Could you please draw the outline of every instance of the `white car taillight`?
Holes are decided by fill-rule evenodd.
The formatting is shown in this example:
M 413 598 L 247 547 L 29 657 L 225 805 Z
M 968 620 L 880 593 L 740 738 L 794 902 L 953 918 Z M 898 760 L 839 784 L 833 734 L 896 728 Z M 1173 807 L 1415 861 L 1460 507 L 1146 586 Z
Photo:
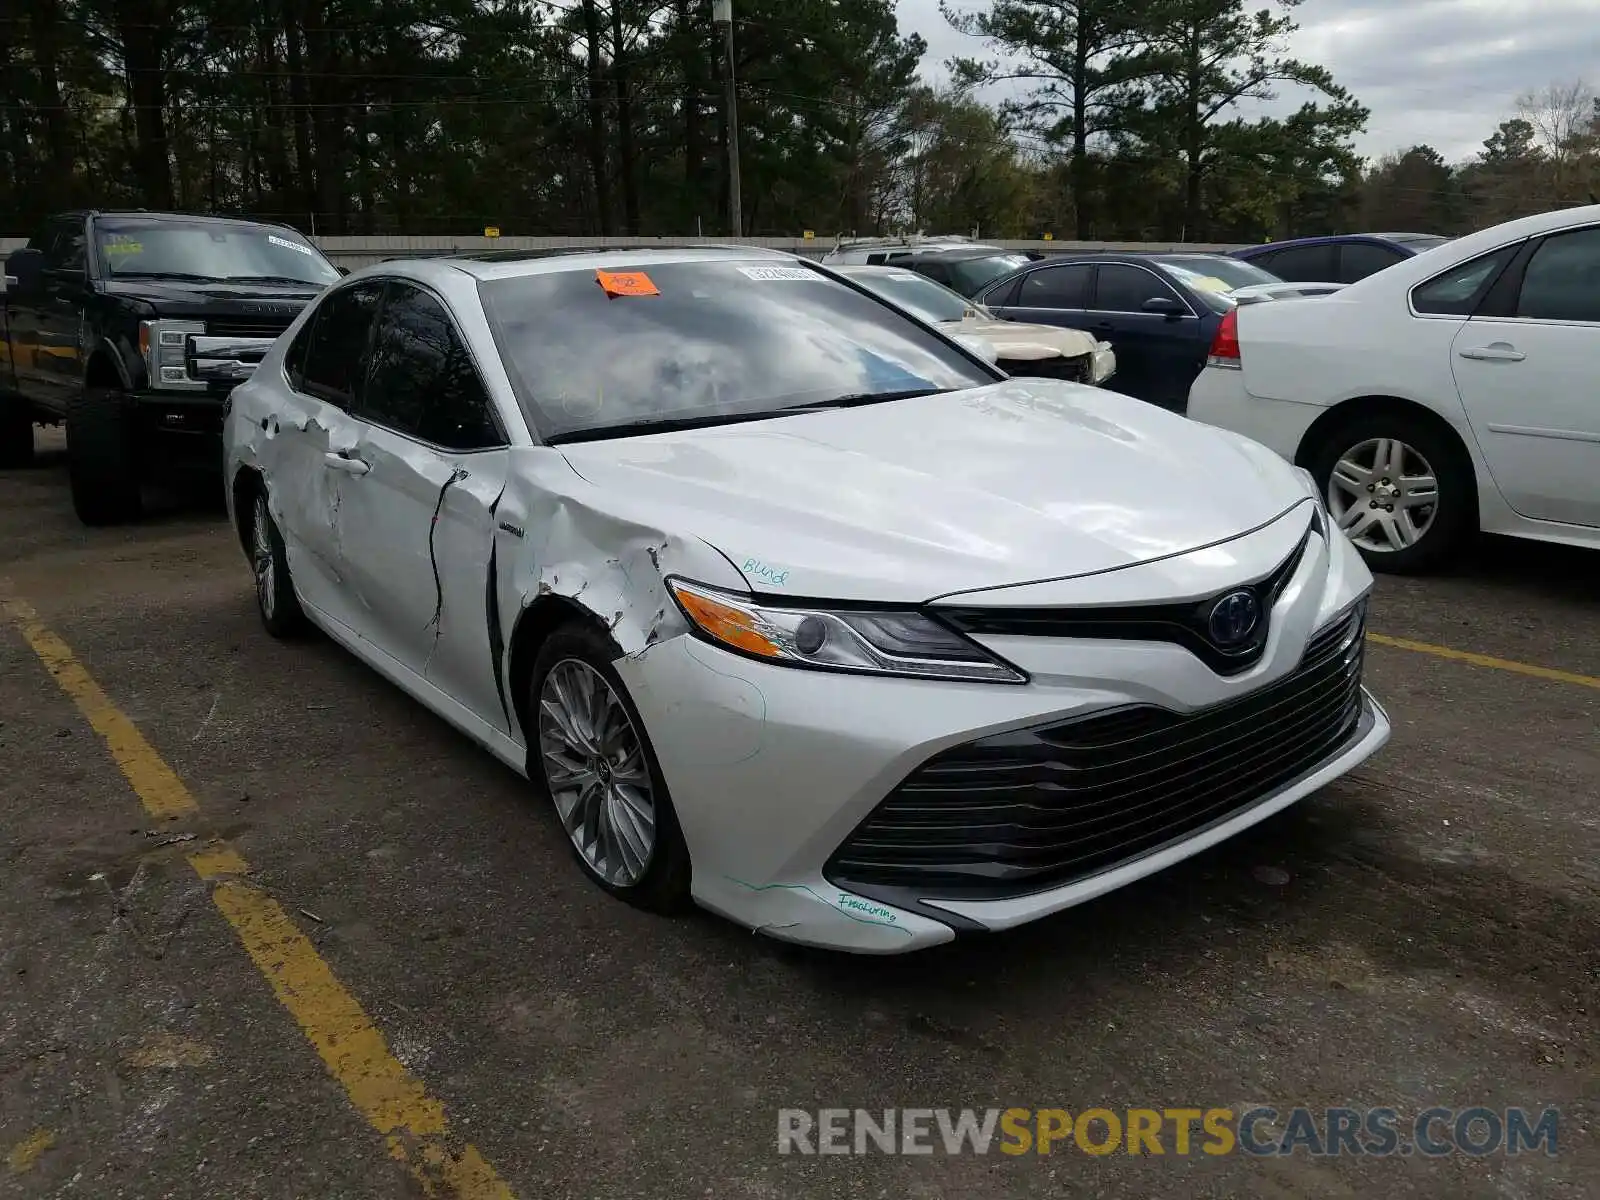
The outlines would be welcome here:
M 1240 346 L 1237 333 L 1237 308 L 1224 314 L 1215 334 L 1208 353 L 1207 366 L 1229 369 L 1241 369 Z

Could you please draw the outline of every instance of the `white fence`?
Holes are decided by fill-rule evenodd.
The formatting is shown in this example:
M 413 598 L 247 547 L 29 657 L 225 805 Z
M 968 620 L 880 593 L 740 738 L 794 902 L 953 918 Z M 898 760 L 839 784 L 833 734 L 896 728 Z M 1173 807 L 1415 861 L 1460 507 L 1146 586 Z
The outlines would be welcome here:
M 531 250 L 561 248 L 601 249 L 610 246 L 678 246 L 744 244 L 781 250 L 818 258 L 834 245 L 832 239 L 778 238 L 616 237 L 608 238 L 506 237 L 501 238 L 390 235 L 370 237 L 349 236 L 313 238 L 335 264 L 352 269 L 381 261 L 420 256 L 428 257 L 488 249 L 518 249 Z M 1008 249 L 1056 252 L 1094 250 L 1160 251 L 1223 251 L 1239 248 L 1237 244 L 1157 242 L 1083 242 L 1063 240 L 1000 240 L 990 243 Z M 0 254 L 6 254 L 27 244 L 25 238 L 0 238 Z

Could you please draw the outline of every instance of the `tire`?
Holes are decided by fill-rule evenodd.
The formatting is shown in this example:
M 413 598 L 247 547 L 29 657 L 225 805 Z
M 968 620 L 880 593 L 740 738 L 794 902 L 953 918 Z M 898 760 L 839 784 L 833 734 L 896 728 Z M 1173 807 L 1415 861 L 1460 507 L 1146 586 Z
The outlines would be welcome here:
M 1420 574 L 1438 569 L 1459 553 L 1478 528 L 1476 484 L 1470 459 L 1454 440 L 1431 423 L 1401 411 L 1364 415 L 1330 429 L 1310 454 L 1309 467 L 1336 523 L 1345 529 L 1372 571 L 1393 574 Z M 1336 483 L 1333 472 L 1342 462 L 1349 464 Z M 1423 479 L 1435 481 L 1431 499 Z M 1364 475 L 1348 468 L 1376 468 Z M 1396 471 L 1396 446 L 1400 465 Z
M 542 645 L 532 668 L 527 706 L 530 780 L 555 809 L 581 868 L 600 888 L 642 909 L 670 915 L 688 907 L 691 876 L 689 853 L 645 725 L 612 664 L 621 654 L 608 637 L 587 624 L 572 622 L 557 629 Z M 590 737 L 587 752 L 561 731 L 562 725 L 541 702 L 549 687 L 577 699 L 575 681 L 586 678 L 609 689 L 607 701 L 619 707 L 629 726 L 623 732 L 611 721 L 612 736 L 597 743 Z M 626 838 L 622 820 L 632 815 L 632 830 L 639 832 L 640 785 L 648 780 L 652 826 L 649 853 L 638 857 L 637 846 Z M 552 781 L 552 751 L 557 758 L 580 765 L 571 778 L 588 777 L 591 786 L 555 786 Z M 579 797 L 593 794 L 596 787 L 601 793 L 593 804 L 584 805 Z M 601 827 L 608 828 L 615 853 L 608 853 Z M 601 747 L 607 750 L 604 768 L 595 769 Z M 593 721 L 587 721 L 577 734 L 592 733 Z M 625 852 L 631 846 L 640 861 L 636 863 Z
M 66 416 L 69 478 L 75 511 L 84 525 L 99 526 L 137 521 L 143 512 L 137 457 L 137 411 L 130 399 L 118 391 L 88 386 L 69 404 Z
M 27 404 L 16 396 L 0 396 L 0 468 L 20 468 L 29 466 L 33 462 L 35 445 L 32 414 Z
M 264 490 L 256 488 L 251 497 L 247 534 L 259 616 L 269 635 L 278 639 L 295 638 L 305 633 L 310 626 L 294 590 L 283 539 L 271 515 Z

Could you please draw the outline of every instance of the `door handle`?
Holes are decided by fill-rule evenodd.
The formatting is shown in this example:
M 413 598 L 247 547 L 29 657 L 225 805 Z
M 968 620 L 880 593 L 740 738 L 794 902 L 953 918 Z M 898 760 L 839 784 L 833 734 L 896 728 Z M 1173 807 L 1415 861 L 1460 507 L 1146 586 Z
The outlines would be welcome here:
M 1461 358 L 1479 361 L 1494 361 L 1517 362 L 1523 361 L 1526 356 L 1508 345 L 1498 344 L 1492 346 L 1464 348 L 1458 352 Z
M 330 452 L 324 455 L 324 464 L 329 469 L 355 475 L 364 475 L 371 470 L 370 464 L 361 459 L 343 454 Z

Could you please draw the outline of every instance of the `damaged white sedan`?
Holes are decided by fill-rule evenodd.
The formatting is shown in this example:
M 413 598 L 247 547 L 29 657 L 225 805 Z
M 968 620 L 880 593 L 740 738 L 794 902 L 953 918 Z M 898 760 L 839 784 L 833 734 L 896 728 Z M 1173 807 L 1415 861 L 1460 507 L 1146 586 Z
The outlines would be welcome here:
M 862 952 L 899 953 L 1040 918 L 1159 870 L 1270 816 L 1356 766 L 1388 739 L 1390 723 L 1360 682 L 1369 574 L 1303 474 L 1257 444 L 1093 386 L 1010 379 L 940 332 L 805 261 L 749 248 L 460 257 L 379 264 L 348 276 L 310 305 L 231 400 L 225 430 L 230 515 L 253 567 L 262 621 L 278 637 L 311 622 L 528 778 L 551 801 L 585 871 L 605 890 L 658 911 L 694 902 L 777 938 Z

